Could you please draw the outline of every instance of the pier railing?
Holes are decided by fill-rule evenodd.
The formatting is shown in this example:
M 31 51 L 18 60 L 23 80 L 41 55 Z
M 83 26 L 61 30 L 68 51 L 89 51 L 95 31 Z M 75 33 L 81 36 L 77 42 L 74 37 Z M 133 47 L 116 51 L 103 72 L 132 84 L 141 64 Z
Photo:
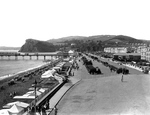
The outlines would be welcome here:
M 66 52 L 44 52 L 46 53 L 42 52 L 44 53 L 40 52 L 34 53 L 29 53 L 15 52 L 0 52 L 0 56 L 1 58 L 0 59 L 7 59 L 3 57 L 7 57 L 8 59 L 12 59 L 9 57 L 15 57 L 15 61 L 16 59 L 17 61 L 18 57 L 22 57 L 23 60 L 25 56 L 26 57 L 30 57 L 29 58 L 31 61 L 32 57 L 37 57 L 37 61 L 39 59 L 39 55 L 41 58 L 41 56 L 45 58 L 44 59 L 45 61 L 47 56 L 59 58 L 60 57 L 67 57 L 70 55 Z

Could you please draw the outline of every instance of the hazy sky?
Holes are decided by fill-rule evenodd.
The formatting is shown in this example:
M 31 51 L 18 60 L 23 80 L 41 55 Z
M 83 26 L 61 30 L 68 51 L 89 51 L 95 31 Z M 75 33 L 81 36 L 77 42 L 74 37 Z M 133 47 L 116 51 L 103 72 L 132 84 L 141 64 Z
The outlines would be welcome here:
M 80 36 L 103 35 L 126 35 L 140 39 L 150 39 L 150 0 L 0 0 L 0 46 L 21 46 L 24 44 L 26 39 L 31 38 L 39 40 L 46 40 L 54 38 L 58 38 L 62 37 L 78 35 Z

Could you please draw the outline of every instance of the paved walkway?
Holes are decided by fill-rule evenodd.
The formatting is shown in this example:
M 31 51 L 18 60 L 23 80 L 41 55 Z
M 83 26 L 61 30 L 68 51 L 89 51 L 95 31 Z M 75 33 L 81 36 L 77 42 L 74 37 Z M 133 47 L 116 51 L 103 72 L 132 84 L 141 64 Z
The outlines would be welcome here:
M 89 75 L 87 71 L 84 66 L 80 63 L 82 68 L 80 68 L 78 75 L 82 78 L 81 82 L 70 90 L 66 94 L 60 102 L 57 107 L 58 109 L 58 115 L 149 115 L 150 113 L 150 78 L 148 75 L 142 74 L 142 72 L 135 70 L 134 70 L 130 68 L 131 74 L 127 75 L 124 76 L 124 82 L 121 82 L 121 75 L 119 74 L 111 73 L 110 70 L 101 64 L 95 61 L 93 65 L 100 67 L 102 71 L 103 75 Z
M 50 108 L 54 108 L 58 103 L 60 100 L 68 90 L 78 82 L 81 80 L 79 79 L 73 78 L 69 78 L 69 83 L 66 84 L 58 91 L 57 92 L 50 100 L 49 102 Z
M 74 72 L 74 76 L 71 76 L 68 78 L 69 82 L 67 83 L 59 89 L 55 95 L 51 98 L 49 102 L 49 106 L 50 110 L 47 110 L 47 114 L 49 114 L 51 111 L 52 110 L 56 107 L 59 102 L 67 92 L 70 88 L 71 88 L 76 84 L 81 81 L 81 79 L 78 75 L 78 73 L 81 71 L 75 70 L 73 68 L 72 72 Z

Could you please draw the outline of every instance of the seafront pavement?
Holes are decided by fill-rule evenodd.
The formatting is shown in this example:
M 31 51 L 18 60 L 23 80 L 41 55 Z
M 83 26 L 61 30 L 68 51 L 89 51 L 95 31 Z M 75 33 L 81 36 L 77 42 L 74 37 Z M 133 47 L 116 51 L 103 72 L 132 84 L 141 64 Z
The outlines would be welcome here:
M 121 82 L 121 74 L 119 74 L 111 73 L 109 69 L 105 67 L 101 64 L 95 61 L 94 60 L 93 64 L 99 67 L 100 67 L 103 74 L 104 75 L 89 75 L 85 67 L 80 62 L 80 68 L 74 77 L 81 78 L 82 80 L 70 90 L 67 93 L 60 102 L 57 107 L 58 109 L 58 115 L 149 115 L 150 113 L 150 79 L 148 75 L 143 74 L 140 72 L 136 70 L 134 70 L 130 68 L 131 74 L 127 75 L 124 76 L 124 82 Z

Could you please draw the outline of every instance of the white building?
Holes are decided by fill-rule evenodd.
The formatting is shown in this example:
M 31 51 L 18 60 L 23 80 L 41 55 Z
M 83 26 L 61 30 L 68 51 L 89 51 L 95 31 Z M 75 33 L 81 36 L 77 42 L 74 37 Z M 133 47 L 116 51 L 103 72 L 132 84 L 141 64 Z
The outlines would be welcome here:
M 106 47 L 108 48 L 104 48 L 104 52 L 111 53 L 127 53 L 127 48 L 125 47 Z
M 143 46 L 139 46 L 137 49 L 137 53 L 140 53 L 141 55 L 141 59 L 145 60 L 150 61 L 150 47 L 148 47 L 144 45 Z
M 147 48 L 146 46 L 139 46 L 137 49 L 137 53 L 140 53 L 141 55 L 141 59 L 146 60 L 146 56 Z

